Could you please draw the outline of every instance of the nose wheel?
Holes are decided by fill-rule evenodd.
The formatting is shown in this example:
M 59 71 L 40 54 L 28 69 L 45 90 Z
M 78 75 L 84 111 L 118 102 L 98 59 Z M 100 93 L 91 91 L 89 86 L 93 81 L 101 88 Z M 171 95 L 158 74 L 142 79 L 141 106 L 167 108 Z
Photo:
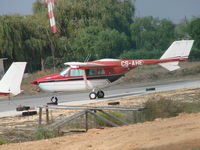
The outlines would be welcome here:
M 92 91 L 89 95 L 89 98 L 92 99 L 96 99 L 97 95 L 97 93 L 93 92 Z
M 92 99 L 96 99 L 97 97 L 100 98 L 104 98 L 104 94 L 105 95 L 103 91 L 101 90 L 96 91 L 98 92 L 94 92 L 94 91 L 89 94 L 89 98 Z

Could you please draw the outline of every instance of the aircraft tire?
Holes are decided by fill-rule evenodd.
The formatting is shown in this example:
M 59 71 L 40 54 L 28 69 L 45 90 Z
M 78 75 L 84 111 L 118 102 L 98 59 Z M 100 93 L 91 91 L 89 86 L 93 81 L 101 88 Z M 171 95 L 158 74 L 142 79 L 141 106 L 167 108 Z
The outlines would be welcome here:
M 96 99 L 97 95 L 95 92 L 91 92 L 89 95 L 89 98 L 92 99 Z
M 53 96 L 51 99 L 51 102 L 55 104 L 56 106 L 58 103 L 58 98 Z
M 103 91 L 101 91 L 101 90 L 97 92 L 97 97 L 100 98 L 104 98 L 104 94 L 105 95 Z

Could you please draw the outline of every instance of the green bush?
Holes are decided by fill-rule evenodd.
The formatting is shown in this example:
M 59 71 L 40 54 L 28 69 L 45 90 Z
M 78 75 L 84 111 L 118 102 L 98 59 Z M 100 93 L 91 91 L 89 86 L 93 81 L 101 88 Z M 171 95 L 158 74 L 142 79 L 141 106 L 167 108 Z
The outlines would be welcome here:
M 1 138 L 0 139 L 0 145 L 6 144 L 9 143 L 5 140 Z
M 151 121 L 155 119 L 156 118 L 165 118 L 177 116 L 179 113 L 184 112 L 184 105 L 182 103 L 178 103 L 170 99 L 164 98 L 165 97 L 161 97 L 157 98 L 154 98 L 147 101 L 144 105 L 144 106 L 146 109 L 144 110 L 145 120 L 147 121 Z
M 112 111 L 108 112 L 108 113 L 115 117 L 120 119 L 121 120 L 125 120 L 125 119 L 122 113 L 117 111 Z M 109 116 L 103 113 L 98 113 L 98 115 L 114 123 L 118 124 L 118 122 L 116 120 Z M 111 126 L 109 125 L 105 122 L 99 119 L 96 119 L 96 122 L 98 126 L 109 126 L 107 127 Z
M 184 112 L 189 113 L 195 113 L 200 112 L 200 102 L 186 102 L 188 103 L 183 103 L 184 108 Z
M 37 140 L 42 139 L 54 138 L 55 137 L 61 136 L 58 130 L 50 130 L 46 128 L 42 127 L 40 127 L 36 129 L 35 137 Z

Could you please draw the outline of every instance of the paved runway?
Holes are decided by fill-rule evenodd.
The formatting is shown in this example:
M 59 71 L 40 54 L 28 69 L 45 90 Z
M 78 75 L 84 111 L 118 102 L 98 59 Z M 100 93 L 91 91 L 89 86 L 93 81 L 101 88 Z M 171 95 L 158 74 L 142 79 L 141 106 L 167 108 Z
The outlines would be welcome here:
M 126 85 L 122 86 L 122 85 L 118 86 L 116 85 L 112 87 L 108 88 L 104 90 L 105 94 L 105 98 L 103 100 L 119 97 L 129 96 L 134 95 L 139 95 L 147 93 L 146 88 L 156 87 L 156 90 L 152 92 L 155 92 L 166 91 L 178 89 L 196 87 L 200 87 L 200 79 L 196 79 L 192 80 L 185 80 L 169 82 L 161 82 L 152 84 L 134 85 Z M 39 95 L 18 97 L 11 98 L 11 100 L 5 99 L 1 99 L 0 102 L 0 116 L 4 116 L 2 112 L 6 114 L 8 114 L 12 112 L 14 113 L 17 105 L 39 106 L 45 105 L 45 104 L 49 102 L 52 95 L 53 94 L 48 94 L 43 94 Z M 87 91 L 88 92 L 83 92 L 63 93 L 57 94 L 58 100 L 59 98 L 59 103 L 75 104 L 79 105 L 91 102 L 94 102 L 94 100 L 89 100 L 89 92 Z M 101 101 L 103 99 L 97 99 L 97 101 Z

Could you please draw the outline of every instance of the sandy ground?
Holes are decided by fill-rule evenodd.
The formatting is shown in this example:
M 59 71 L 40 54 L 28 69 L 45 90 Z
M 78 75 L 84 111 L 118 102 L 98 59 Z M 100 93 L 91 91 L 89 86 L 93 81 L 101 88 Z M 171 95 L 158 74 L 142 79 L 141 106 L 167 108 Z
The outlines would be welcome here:
M 200 148 L 200 113 L 195 114 L 182 114 L 177 117 L 166 119 L 157 119 L 152 122 L 140 123 L 133 125 L 112 128 L 98 129 L 94 129 L 90 130 L 86 133 L 78 134 L 62 137 L 51 139 L 32 142 L 19 143 L 13 144 L 4 145 L 0 146 L 0 150 L 56 150 L 64 150 L 68 149 L 79 150 L 119 150 L 148 149 L 169 149 L 187 149 L 196 147 Z
M 8 144 L 0 146 L 0 150 L 43 150 L 67 150 L 65 149 L 74 150 L 134 150 L 132 149 L 141 150 L 150 149 L 175 150 L 179 150 L 200 149 L 200 112 L 195 114 L 182 114 L 177 117 L 166 119 L 161 119 L 159 118 L 152 122 L 139 123 L 132 125 L 125 126 L 112 128 L 98 129 L 91 129 L 86 133 L 77 134 L 45 140 L 12 144 Z M 185 101 L 189 102 L 194 101 L 199 101 L 199 96 L 198 96 L 200 89 L 198 88 L 191 89 L 184 89 L 165 92 L 154 93 L 141 96 L 128 97 L 120 99 L 116 99 L 113 101 L 120 101 L 121 106 L 136 105 L 140 105 L 152 97 L 156 97 L 161 96 L 173 98 L 179 101 Z M 0 132 L 5 133 L 2 131 L 8 131 L 8 129 L 17 130 L 21 128 L 37 124 L 37 116 L 32 116 L 28 117 L 16 117 L 0 118 Z M 109 102 L 101 102 L 96 104 L 92 104 L 97 106 L 102 105 L 104 106 Z M 54 112 L 54 115 L 58 116 L 61 112 Z M 28 129 L 26 133 L 30 133 Z M 62 114 L 64 114 L 63 110 Z M 70 112 L 66 112 L 67 114 Z

